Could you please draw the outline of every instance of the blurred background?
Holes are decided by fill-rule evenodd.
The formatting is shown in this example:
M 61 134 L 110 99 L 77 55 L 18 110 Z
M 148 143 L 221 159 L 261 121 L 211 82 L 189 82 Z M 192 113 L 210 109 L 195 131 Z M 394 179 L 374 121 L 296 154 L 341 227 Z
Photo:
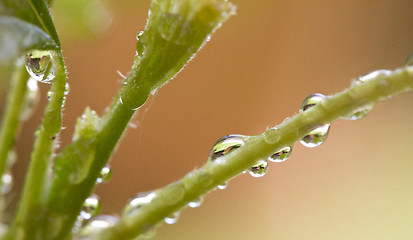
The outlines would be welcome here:
M 252 1 L 232 0 L 237 7 L 237 15 L 228 20 L 178 76 L 160 90 L 139 110 L 110 163 L 114 173 L 111 181 L 98 187 L 96 191 L 103 201 L 103 214 L 120 214 L 128 199 L 137 193 L 158 188 L 177 180 L 193 169 L 203 165 L 213 144 L 220 138 L 229 134 L 258 134 L 297 113 L 303 99 L 313 93 L 334 94 L 349 86 L 351 79 L 377 69 L 393 69 L 401 66 L 408 55 L 413 52 L 413 1 L 398 0 L 296 1 L 270 0 Z M 218 190 L 206 196 L 200 208 L 184 210 L 177 224 L 163 226 L 157 231 L 156 240 L 173 239 L 221 240 L 228 239 L 364 239 L 413 239 L 413 233 L 413 107 L 413 93 L 405 93 L 378 104 L 368 116 L 358 121 L 338 121 L 333 124 L 327 141 L 319 147 L 311 149 L 296 144 L 291 157 L 285 163 L 271 163 L 265 177 L 255 178 L 245 174 L 230 181 L 226 190 Z M 56 0 L 53 12 L 67 65 L 71 90 L 68 96 L 64 113 L 64 129 L 61 134 L 62 146 L 70 141 L 76 119 L 88 105 L 101 115 L 122 84 L 121 74 L 127 75 L 135 53 L 136 33 L 144 28 L 150 1 L 80 0 Z M 33 132 L 38 125 L 47 100 L 46 95 L 49 85 L 42 83 L 40 103 L 33 115 L 22 128 L 17 147 L 18 161 L 12 170 L 17 181 L 14 187 L 12 205 L 17 201 L 33 144 Z M 1 89 L 1 98 L 3 102 L 8 89 Z

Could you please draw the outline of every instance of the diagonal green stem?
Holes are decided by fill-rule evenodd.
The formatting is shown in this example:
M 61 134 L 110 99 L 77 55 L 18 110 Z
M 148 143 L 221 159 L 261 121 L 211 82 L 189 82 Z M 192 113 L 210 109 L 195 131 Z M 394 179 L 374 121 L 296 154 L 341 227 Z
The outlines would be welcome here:
M 61 112 L 66 80 L 66 74 L 64 66 L 63 58 L 59 53 L 51 52 L 52 60 L 56 69 L 56 74 L 53 85 L 51 89 L 52 95 L 45 112 L 42 124 L 36 132 L 36 139 L 33 152 L 32 151 L 31 160 L 23 189 L 22 196 L 18 208 L 16 216 L 12 223 L 11 227 L 4 239 L 40 239 L 38 230 L 44 216 L 46 202 L 50 187 L 51 162 L 56 136 L 59 132 L 61 128 Z
M 142 207 L 131 216 L 124 216 L 116 225 L 105 230 L 92 239 L 99 240 L 123 240 L 134 239 L 141 234 L 152 230 L 160 221 L 183 208 L 190 202 L 213 190 L 219 185 L 238 175 L 255 164 L 258 160 L 265 159 L 285 146 L 291 146 L 317 127 L 325 124 L 329 124 L 341 117 L 350 116 L 361 107 L 387 98 L 401 92 L 413 90 L 413 66 L 405 69 L 397 69 L 389 76 L 379 76 L 366 83 L 348 89 L 325 99 L 315 106 L 287 120 L 275 128 L 266 130 L 263 134 L 250 137 L 245 145 L 224 156 L 218 161 L 209 161 L 201 168 L 187 174 L 183 179 L 156 191 L 156 197 L 148 204 Z

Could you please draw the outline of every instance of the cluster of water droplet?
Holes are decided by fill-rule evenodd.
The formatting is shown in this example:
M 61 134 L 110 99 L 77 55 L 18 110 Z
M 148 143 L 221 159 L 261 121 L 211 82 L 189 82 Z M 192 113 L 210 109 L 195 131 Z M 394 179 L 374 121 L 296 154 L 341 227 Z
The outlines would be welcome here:
M 108 165 L 105 166 L 101 169 L 100 174 L 96 181 L 96 183 L 103 183 L 109 181 L 112 177 L 112 170 L 110 166 Z
M 305 136 L 300 140 L 300 143 L 307 147 L 315 147 L 321 145 L 325 140 L 327 138 L 330 127 L 330 124 L 326 124 L 322 126 L 315 129 Z M 303 112 L 313 107 L 322 101 L 325 97 L 324 95 L 316 93 L 309 96 L 303 101 L 300 108 L 300 112 Z
M 249 137 L 244 135 L 229 135 L 222 138 L 216 142 L 212 149 L 210 153 L 209 160 L 218 164 L 222 158 L 230 153 L 234 150 L 243 146 L 244 146 Z M 279 150 L 272 155 L 267 159 L 259 160 L 255 165 L 248 169 L 249 174 L 254 177 L 261 177 L 265 175 L 268 169 L 269 164 L 268 163 L 269 161 L 274 162 L 282 162 L 286 160 L 291 154 L 292 150 L 292 146 L 288 147 L 285 147 Z M 218 189 L 225 189 L 227 185 L 225 182 L 217 186 Z
M 31 77 L 36 80 L 42 82 L 47 83 L 51 83 L 53 80 L 55 76 L 55 69 L 53 65 L 49 51 L 39 50 L 32 50 L 26 53 L 26 68 Z

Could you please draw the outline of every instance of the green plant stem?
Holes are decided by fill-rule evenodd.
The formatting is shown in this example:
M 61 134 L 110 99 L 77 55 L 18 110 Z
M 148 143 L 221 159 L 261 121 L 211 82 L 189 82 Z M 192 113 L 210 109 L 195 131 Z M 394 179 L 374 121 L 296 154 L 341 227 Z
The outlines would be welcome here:
M 10 151 L 14 146 L 15 140 L 19 126 L 20 120 L 19 116 L 22 109 L 24 103 L 25 95 L 27 88 L 27 83 L 29 76 L 25 68 L 24 59 L 19 59 L 19 64 L 16 69 L 12 76 L 10 83 L 10 91 L 7 100 L 3 118 L 1 126 L 0 135 L 0 178 L 7 171 L 8 165 L 8 155 Z M 4 198 L 2 195 L 0 198 Z M 1 181 L 0 185 L 3 183 Z
M 141 234 L 152 230 L 160 221 L 183 208 L 190 202 L 198 198 L 246 170 L 255 164 L 258 160 L 265 159 L 285 146 L 291 146 L 317 127 L 326 124 L 330 124 L 341 117 L 350 116 L 360 108 L 384 99 L 401 92 L 413 90 L 413 66 L 405 69 L 397 69 L 388 77 L 379 76 L 364 84 L 355 86 L 323 100 L 315 106 L 285 121 L 275 128 L 266 130 L 263 134 L 250 137 L 244 146 L 235 150 L 215 161 L 209 161 L 201 168 L 187 174 L 183 179 L 156 191 L 156 197 L 148 204 L 140 208 L 132 215 L 123 217 L 115 226 L 105 230 L 92 239 L 101 240 L 124 240 L 133 239 Z
M 102 127 L 97 137 L 97 141 L 95 149 L 95 157 L 87 176 L 83 181 L 78 184 L 73 184 L 60 178 L 55 178 L 53 183 L 52 192 L 48 204 L 48 211 L 47 216 L 50 222 L 58 222 L 58 227 L 55 234 L 44 236 L 44 239 L 66 239 L 70 234 L 72 226 L 78 215 L 83 202 L 92 192 L 95 185 L 96 179 L 99 175 L 100 171 L 112 154 L 120 138 L 127 126 L 135 111 L 128 108 L 119 101 L 119 95 L 114 99 L 114 103 L 103 119 Z M 66 199 L 74 199 L 71 201 L 63 201 Z M 54 223 L 49 228 L 55 228 Z M 45 231 L 46 233 L 51 231 Z
M 63 57 L 58 52 L 52 52 L 51 56 L 56 69 L 56 75 L 51 90 L 53 94 L 46 108 L 42 124 L 36 132 L 36 139 L 31 157 L 31 160 L 23 189 L 22 196 L 18 207 L 16 216 L 12 223 L 10 230 L 6 235 L 4 239 L 17 239 L 21 240 L 25 239 L 29 240 L 36 239 L 40 239 L 38 230 L 43 221 L 47 197 L 50 189 L 51 162 L 56 136 L 59 132 L 61 128 L 61 112 L 66 80 L 66 75 L 64 66 Z

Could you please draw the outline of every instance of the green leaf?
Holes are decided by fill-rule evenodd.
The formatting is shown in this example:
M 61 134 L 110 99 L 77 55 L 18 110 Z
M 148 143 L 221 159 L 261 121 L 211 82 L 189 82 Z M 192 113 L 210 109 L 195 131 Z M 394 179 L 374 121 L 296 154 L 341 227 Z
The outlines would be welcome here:
M 25 52 L 31 49 L 40 49 L 44 50 L 51 49 L 56 49 L 60 47 L 60 43 L 46 2 L 42 0 L 0 0 L 0 65 L 4 66 L 8 65 Z

